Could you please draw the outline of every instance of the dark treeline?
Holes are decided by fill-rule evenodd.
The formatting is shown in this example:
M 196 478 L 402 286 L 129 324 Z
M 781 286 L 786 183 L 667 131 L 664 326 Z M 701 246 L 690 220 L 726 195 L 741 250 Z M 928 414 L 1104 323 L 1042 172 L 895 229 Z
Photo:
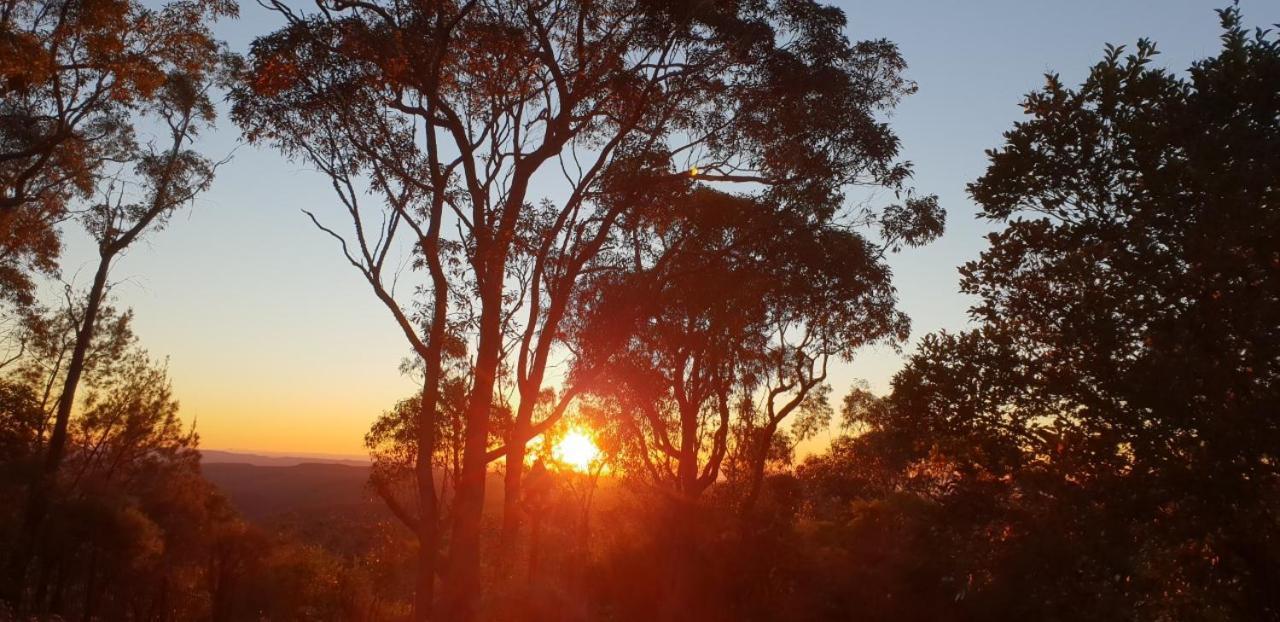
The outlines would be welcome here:
M 911 322 L 899 309 L 887 259 L 940 237 L 946 216 L 935 196 L 919 193 L 886 114 L 916 89 L 891 41 L 848 41 L 842 11 L 807 0 L 689 3 L 656 0 L 395 2 L 322 0 L 312 8 L 267 1 L 280 23 L 240 56 L 212 37 L 212 22 L 237 14 L 233 2 L 202 0 L 155 5 L 128 0 L 0 0 L 0 500 L 0 618 L 107 620 L 1191 620 L 1280 619 L 1280 419 L 1280 185 L 1280 37 L 1246 28 L 1236 7 L 1220 11 L 1221 49 L 1182 72 L 1157 68 L 1154 43 L 1108 48 L 1077 87 L 1048 75 L 968 193 L 995 228 L 981 257 L 960 267 L 960 290 L 974 298 L 969 329 L 923 335 L 884 396 L 859 387 L 835 396 L 828 371 L 869 345 L 907 347 Z M 378 417 L 364 439 L 373 460 L 367 493 L 387 506 L 386 514 L 296 516 L 289 524 L 250 524 L 201 473 L 196 428 L 182 422 L 164 363 L 147 353 L 111 293 L 113 262 L 212 186 L 219 161 L 197 150 L 224 93 L 243 136 L 321 172 L 332 182 L 340 219 L 305 214 L 364 281 L 406 343 L 405 373 L 422 388 Z M 75 226 L 95 242 L 99 260 L 89 289 L 57 288 L 61 233 Z M 564 456 L 563 438 L 587 435 L 599 453 Z M 840 431 L 829 447 L 805 451 L 826 430 Z

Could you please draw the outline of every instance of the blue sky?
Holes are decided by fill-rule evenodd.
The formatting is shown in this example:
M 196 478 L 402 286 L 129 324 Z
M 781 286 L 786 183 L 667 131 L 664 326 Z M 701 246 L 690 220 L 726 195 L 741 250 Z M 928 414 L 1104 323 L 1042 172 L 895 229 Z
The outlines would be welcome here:
M 167 358 L 185 418 L 197 420 L 206 448 L 304 453 L 355 454 L 372 417 L 415 389 L 396 369 L 407 351 L 402 337 L 356 273 L 347 266 L 331 240 L 311 227 L 300 209 L 336 216 L 338 207 L 325 178 L 270 151 L 239 144 L 238 131 L 223 118 L 201 147 L 214 158 L 234 152 L 234 159 L 221 170 L 213 188 L 162 231 L 130 251 L 114 270 L 116 300 L 135 309 L 137 330 L 152 355 Z M 985 169 L 984 150 L 1000 145 L 1002 132 L 1021 116 L 1018 104 L 1024 94 L 1042 85 L 1044 72 L 1059 72 L 1068 84 L 1077 83 L 1101 56 L 1105 43 L 1131 44 L 1142 36 L 1155 40 L 1162 53 L 1156 62 L 1177 71 L 1218 49 L 1217 2 L 1181 0 L 1046 1 L 847 1 L 836 2 L 848 15 L 852 38 L 887 38 L 899 44 L 920 91 L 900 104 L 890 122 L 902 140 L 904 157 L 915 164 L 917 190 L 938 195 L 948 212 L 946 235 L 926 248 L 906 250 L 892 260 L 902 308 L 913 318 L 912 344 L 927 331 L 964 328 L 970 301 L 959 294 L 957 266 L 977 256 L 992 225 L 976 219 L 977 209 L 963 189 Z M 837 369 L 833 384 L 839 397 L 856 377 L 883 392 L 902 357 L 888 348 L 875 348 Z M 242 4 L 240 20 L 218 25 L 218 32 L 236 51 L 245 51 L 253 38 L 278 26 L 280 21 L 254 3 Z M 88 248 L 77 235 L 68 235 L 63 278 L 84 285 L 93 274 Z M 1280 1 L 1241 1 L 1246 23 L 1263 27 L 1280 22 Z

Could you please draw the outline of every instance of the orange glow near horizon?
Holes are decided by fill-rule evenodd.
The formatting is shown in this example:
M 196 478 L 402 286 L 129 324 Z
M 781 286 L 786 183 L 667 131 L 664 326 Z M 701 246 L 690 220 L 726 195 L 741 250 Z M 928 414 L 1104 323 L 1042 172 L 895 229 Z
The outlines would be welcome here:
M 600 450 L 588 434 L 575 428 L 566 433 L 553 448 L 552 453 L 555 460 L 572 468 L 577 471 L 588 472 L 594 464 L 600 457 Z

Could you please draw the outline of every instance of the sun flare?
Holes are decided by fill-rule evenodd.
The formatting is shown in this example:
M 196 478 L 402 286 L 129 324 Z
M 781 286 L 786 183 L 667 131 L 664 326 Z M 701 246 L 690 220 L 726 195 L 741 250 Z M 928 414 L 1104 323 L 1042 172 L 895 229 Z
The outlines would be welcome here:
M 584 472 L 589 471 L 600 455 L 600 451 L 590 436 L 579 430 L 571 430 L 556 444 L 553 450 L 553 455 L 556 460 L 578 471 Z

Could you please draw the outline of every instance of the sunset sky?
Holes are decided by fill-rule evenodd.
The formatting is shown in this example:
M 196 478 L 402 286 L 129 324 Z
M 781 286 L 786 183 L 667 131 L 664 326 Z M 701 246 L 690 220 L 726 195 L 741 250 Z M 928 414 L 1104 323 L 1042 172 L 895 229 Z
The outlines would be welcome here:
M 325 178 L 266 149 L 238 145 L 238 131 L 225 117 L 200 147 L 215 160 L 235 151 L 211 190 L 177 216 L 168 228 L 132 249 L 114 271 L 117 303 L 134 307 L 140 340 L 156 357 L 166 357 L 185 419 L 197 421 L 204 448 L 315 454 L 362 454 L 362 437 L 373 417 L 416 389 L 397 369 L 408 350 L 401 335 L 355 271 L 346 265 L 333 241 L 309 225 L 302 208 L 337 223 L 338 207 Z M 892 259 L 902 307 L 913 319 L 912 343 L 927 331 L 964 328 L 969 301 L 957 293 L 957 266 L 979 254 L 988 225 L 973 217 L 977 210 L 963 188 L 985 168 L 984 150 L 1000 143 L 1000 134 L 1020 117 L 1019 99 L 1042 82 L 1045 71 L 1059 71 L 1068 84 L 1075 84 L 1100 57 L 1105 43 L 1131 44 L 1140 37 L 1154 38 L 1162 52 L 1159 63 L 1178 70 L 1218 49 L 1217 1 L 922 1 L 837 2 L 850 17 L 850 38 L 887 38 L 899 44 L 920 92 L 902 103 L 891 121 L 916 169 L 915 188 L 938 195 L 949 214 L 945 237 L 925 248 L 906 251 Z M 838 399 L 856 377 L 883 393 L 902 358 L 888 348 L 865 351 L 852 364 L 839 366 L 833 384 Z M 248 1 L 239 20 L 218 25 L 218 33 L 237 51 L 245 52 L 251 39 L 279 26 L 278 18 Z M 84 240 L 69 235 L 62 277 L 83 287 L 91 277 L 92 263 Z M 1247 24 L 1280 23 L 1280 2 L 1247 0 L 1241 4 Z M 530 197 L 556 199 L 558 188 L 548 186 L 533 190 Z

